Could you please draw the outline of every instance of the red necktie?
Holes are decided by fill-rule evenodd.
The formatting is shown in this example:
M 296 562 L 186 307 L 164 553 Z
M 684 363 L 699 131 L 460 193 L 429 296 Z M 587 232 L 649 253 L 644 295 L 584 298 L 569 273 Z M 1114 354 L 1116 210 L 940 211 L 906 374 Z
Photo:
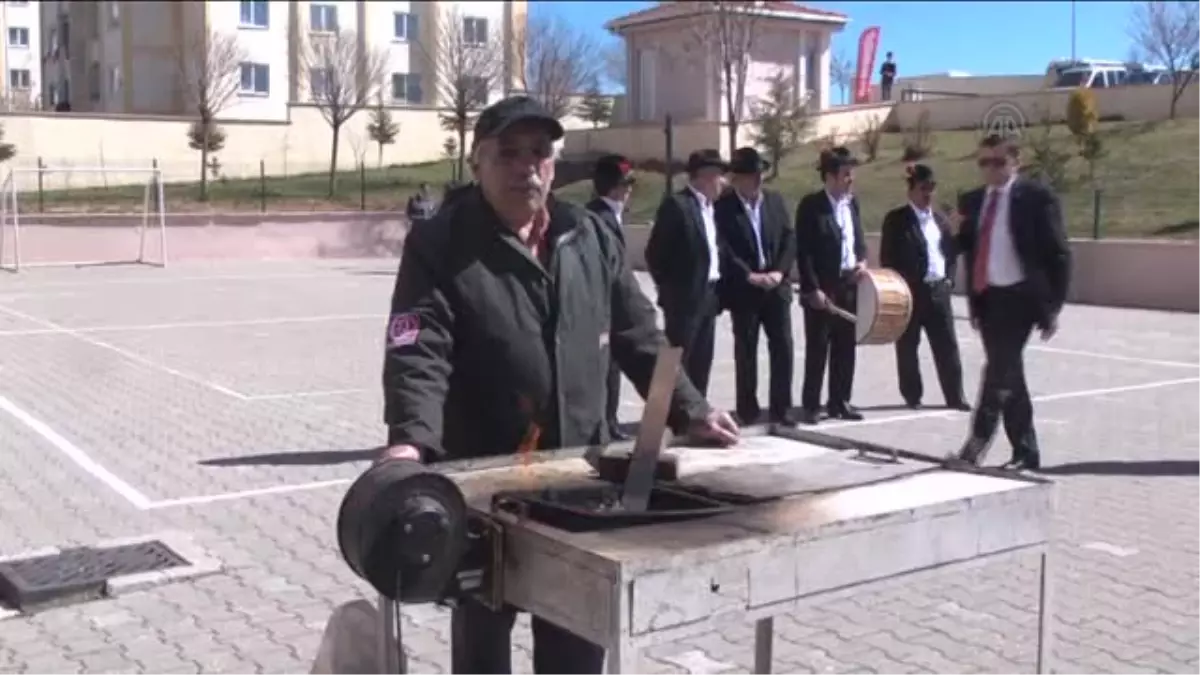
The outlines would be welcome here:
M 988 263 L 993 229 L 1000 199 L 999 191 L 993 191 L 988 194 L 980 228 L 977 235 L 977 242 L 973 268 L 972 289 L 975 294 L 981 294 L 988 288 Z

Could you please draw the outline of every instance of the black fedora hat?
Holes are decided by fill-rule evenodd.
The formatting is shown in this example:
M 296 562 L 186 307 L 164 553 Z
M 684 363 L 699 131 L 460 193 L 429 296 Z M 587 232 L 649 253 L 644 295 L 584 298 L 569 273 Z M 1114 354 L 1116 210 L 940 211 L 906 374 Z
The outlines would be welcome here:
M 910 185 L 925 184 L 936 185 L 936 181 L 933 170 L 927 165 L 923 164 L 915 164 L 907 168 L 907 178 Z
M 599 158 L 594 167 L 593 177 L 595 181 L 611 185 L 634 184 L 636 180 L 633 173 L 633 166 L 629 159 L 622 155 L 616 154 L 609 154 Z
M 735 150 L 732 154 L 729 166 L 729 172 L 736 174 L 758 174 L 763 173 L 769 170 L 772 164 L 762 157 L 758 150 L 752 147 L 743 147 Z
M 718 150 L 712 149 L 702 149 L 694 152 L 689 155 L 686 166 L 686 171 L 690 174 L 705 168 L 719 168 L 723 171 L 727 171 L 729 167 L 728 163 L 722 158 Z

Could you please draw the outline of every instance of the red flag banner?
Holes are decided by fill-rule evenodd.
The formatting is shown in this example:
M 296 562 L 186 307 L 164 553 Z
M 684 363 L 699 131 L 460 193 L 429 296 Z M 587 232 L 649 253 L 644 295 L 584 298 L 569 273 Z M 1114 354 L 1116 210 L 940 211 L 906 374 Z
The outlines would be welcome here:
M 854 104 L 867 103 L 870 99 L 871 80 L 873 75 L 875 58 L 879 42 L 880 30 L 879 26 L 872 26 L 864 30 L 860 37 L 858 48 L 858 57 L 855 81 L 855 88 Z

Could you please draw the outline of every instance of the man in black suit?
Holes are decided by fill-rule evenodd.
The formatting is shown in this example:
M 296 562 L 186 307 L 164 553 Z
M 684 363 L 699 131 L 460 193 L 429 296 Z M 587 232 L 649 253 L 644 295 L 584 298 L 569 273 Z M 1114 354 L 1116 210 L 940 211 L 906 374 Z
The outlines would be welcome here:
M 770 166 L 753 147 L 737 149 L 732 155 L 729 168 L 731 187 L 714 204 L 716 222 L 723 244 L 721 263 L 721 293 L 723 304 L 731 312 L 736 373 L 737 414 L 742 424 L 753 424 L 762 416 L 757 395 L 757 350 L 760 325 L 766 334 L 770 358 L 769 421 L 794 427 L 792 414 L 793 342 L 790 308 L 792 293 L 789 274 L 795 262 L 795 241 L 785 201 L 778 192 L 763 188 L 763 174 Z
M 951 305 L 951 293 L 955 277 L 958 249 L 948 219 L 933 209 L 936 183 L 933 172 L 927 165 L 918 164 L 910 169 L 908 179 L 908 203 L 889 212 L 882 223 L 880 258 L 881 266 L 895 270 L 906 280 L 913 298 L 913 312 L 907 328 L 895 345 L 899 387 L 902 396 L 909 408 L 920 408 L 923 391 L 918 355 L 922 329 L 928 337 L 938 377 L 947 407 L 963 411 L 970 411 L 963 390 L 962 368 Z
M 856 340 L 854 324 L 828 312 L 830 303 L 853 313 L 857 306 L 857 283 L 866 266 L 867 251 L 860 216 L 859 205 L 852 193 L 856 160 L 846 148 L 838 147 L 821 153 L 819 171 L 824 185 L 822 189 L 804 196 L 798 205 L 795 219 L 797 258 L 802 297 L 806 338 L 804 382 L 802 392 L 802 422 L 815 425 L 819 418 L 820 393 L 827 362 L 829 373 L 829 396 L 826 408 L 830 417 L 852 421 L 864 419 L 850 403 L 855 366 Z
M 723 176 L 728 167 L 717 150 L 706 149 L 691 153 L 687 163 L 688 184 L 681 190 L 665 198 L 657 211 L 645 251 L 646 264 L 657 288 L 657 301 L 664 313 L 666 337 L 671 344 L 682 348 L 684 369 L 692 382 L 703 395 L 707 392 L 714 348 L 716 316 L 721 312 L 716 290 L 720 275 L 720 247 L 713 206 L 723 187 Z
M 1033 411 L 1024 371 L 1023 350 L 1035 327 L 1046 341 L 1057 331 L 1059 314 L 1067 296 L 1071 265 L 1071 257 L 1058 197 L 1040 183 L 1018 177 L 1019 149 L 1015 142 L 994 134 L 981 141 L 977 159 L 985 186 L 962 195 L 957 216 L 961 221 L 958 243 L 966 259 L 971 323 L 981 334 L 987 360 L 970 436 L 957 457 L 973 464 L 982 463 L 1001 417 L 1014 454 L 1005 467 L 1014 470 L 1040 468 L 1040 451 L 1033 423 Z
M 624 246 L 623 215 L 635 182 L 630 161 L 621 155 L 607 155 L 598 159 L 594 168 L 593 187 L 597 196 L 585 206 L 599 216 L 612 229 L 618 241 Z M 610 363 L 606 384 L 607 388 L 606 415 L 611 441 L 627 440 L 627 435 L 620 429 L 618 416 L 621 376 L 620 369 L 614 358 Z

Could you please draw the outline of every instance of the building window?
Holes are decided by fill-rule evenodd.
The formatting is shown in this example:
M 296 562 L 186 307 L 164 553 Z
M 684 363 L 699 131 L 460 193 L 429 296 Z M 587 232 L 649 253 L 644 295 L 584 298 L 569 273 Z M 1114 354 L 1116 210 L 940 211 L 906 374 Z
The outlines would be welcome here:
M 418 17 L 410 13 L 398 12 L 394 14 L 394 39 L 402 41 L 415 41 L 418 36 Z
M 338 30 L 338 22 L 337 7 L 333 5 L 317 4 L 312 4 L 310 7 L 310 31 L 322 33 L 336 33 Z
M 392 75 L 392 100 L 396 102 L 401 102 L 411 104 L 417 104 L 421 103 L 423 98 L 420 75 L 411 73 L 396 73 Z
M 240 68 L 240 93 L 243 95 L 268 96 L 270 91 L 269 73 L 270 73 L 268 64 L 248 63 L 241 63 Z
M 242 0 L 240 3 L 240 25 L 244 27 L 267 28 L 269 25 L 269 3 L 265 0 Z
M 29 69 L 9 69 L 9 88 L 16 90 L 27 90 L 31 88 L 31 74 Z
M 481 46 L 487 44 L 488 40 L 488 20 L 485 18 L 471 17 L 463 17 L 463 42 L 468 45 Z
M 101 95 L 101 84 L 100 67 L 98 63 L 93 62 L 89 67 L 88 75 L 89 95 L 89 100 L 94 103 L 100 101 Z
M 330 69 L 320 68 L 312 68 L 309 73 L 309 81 L 310 93 L 313 99 L 323 99 L 329 96 L 329 85 L 332 75 Z
M 114 66 L 110 69 L 109 78 L 109 87 L 110 93 L 114 95 L 120 93 L 122 86 L 122 72 L 120 66 Z
M 463 76 L 462 91 L 466 93 L 472 105 L 486 105 L 489 98 L 489 92 L 488 79 L 483 77 L 473 76 Z
M 29 29 L 24 27 L 10 27 L 8 30 L 8 43 L 10 47 L 28 48 L 29 44 Z
M 109 10 L 110 25 L 115 26 L 119 24 L 121 16 L 121 11 L 120 2 L 114 1 L 108 2 Z

